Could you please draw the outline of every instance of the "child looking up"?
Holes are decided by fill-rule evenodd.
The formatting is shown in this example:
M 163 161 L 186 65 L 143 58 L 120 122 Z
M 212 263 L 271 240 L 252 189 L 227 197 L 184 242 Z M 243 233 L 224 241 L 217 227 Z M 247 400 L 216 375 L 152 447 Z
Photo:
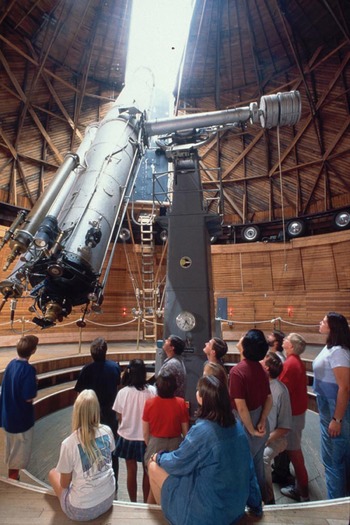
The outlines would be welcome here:
M 143 436 L 142 423 L 142 416 L 146 400 L 156 395 L 156 391 L 155 387 L 147 384 L 146 373 L 146 368 L 143 359 L 132 359 L 123 374 L 121 384 L 123 388 L 118 392 L 112 409 L 117 413 L 119 422 L 118 429 L 118 436 L 115 453 L 119 457 L 125 459 L 127 471 L 127 488 L 130 501 L 137 502 L 137 462 L 143 462 L 146 447 Z M 143 479 L 143 493 L 144 501 L 146 502 L 149 490 L 149 482 L 147 473 L 144 468 Z
M 143 422 L 143 434 L 145 442 L 147 446 L 144 462 L 146 466 L 152 454 L 161 450 L 171 451 L 178 448 L 183 438 L 187 434 L 189 427 L 189 415 L 185 400 L 180 397 L 175 397 L 175 393 L 177 384 L 175 375 L 166 371 L 162 371 L 158 376 L 156 382 L 158 396 L 146 401 L 142 418 Z M 151 503 L 156 503 L 151 492 L 146 502 Z

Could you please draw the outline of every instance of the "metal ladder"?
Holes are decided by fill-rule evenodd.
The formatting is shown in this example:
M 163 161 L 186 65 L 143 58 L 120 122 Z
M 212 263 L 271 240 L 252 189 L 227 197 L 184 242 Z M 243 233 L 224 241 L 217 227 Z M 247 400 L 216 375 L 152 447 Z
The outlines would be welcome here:
M 139 220 L 141 227 L 141 253 L 142 287 L 142 306 L 143 314 L 144 336 L 144 340 L 156 342 L 157 338 L 156 309 L 156 300 L 157 300 L 154 282 L 154 232 L 153 228 L 154 220 L 154 215 L 149 213 L 143 213 L 139 216 Z

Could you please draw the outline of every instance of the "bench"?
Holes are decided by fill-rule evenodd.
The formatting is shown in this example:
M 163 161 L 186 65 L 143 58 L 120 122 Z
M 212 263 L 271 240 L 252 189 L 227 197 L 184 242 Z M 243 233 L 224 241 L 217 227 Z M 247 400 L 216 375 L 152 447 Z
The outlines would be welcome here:
M 90 351 L 86 353 L 78 353 L 71 355 L 60 357 L 50 357 L 46 359 L 37 359 L 37 353 L 31 358 L 30 363 L 35 366 L 38 375 L 55 370 L 77 366 L 81 367 L 86 364 L 92 362 Z M 145 362 L 155 360 L 156 354 L 155 350 L 125 351 L 109 351 L 107 354 L 107 359 L 119 362 L 129 362 L 131 359 L 136 358 L 143 359 Z M 0 382 L 1 382 L 5 367 L 0 372 Z M 12 359 L 9 357 L 8 362 Z M 16 353 L 12 355 L 15 357 Z
M 60 507 L 58 499 L 53 495 L 52 490 L 33 486 L 29 484 L 15 481 L 0 477 L 0 495 L 1 521 L 2 525 L 12 525 L 16 523 L 28 523 L 38 525 L 46 525 L 50 523 L 57 525 L 71 525 L 72 523 L 63 513 Z M 246 515 L 236 525 L 249 525 L 258 523 L 262 525 L 268 525 L 286 523 L 290 525 L 304 525 L 308 523 L 317 523 L 327 525 L 334 522 L 338 525 L 348 525 L 349 519 L 349 511 L 350 497 L 337 500 L 280 505 L 265 506 L 263 515 L 261 519 Z M 137 503 L 114 501 L 112 508 L 99 518 L 90 521 L 90 525 L 133 525 L 141 523 L 145 525 L 164 525 L 168 523 L 159 506 Z
M 38 389 L 46 388 L 57 384 L 61 384 L 70 381 L 75 381 L 77 380 L 81 370 L 84 365 L 79 365 L 67 368 L 57 369 L 52 370 L 48 372 L 37 374 L 38 384 Z M 154 374 L 155 366 L 155 362 L 151 360 L 146 360 L 144 361 L 148 375 L 147 379 L 150 380 Z M 122 372 L 128 365 L 130 361 L 120 361 L 119 364 L 121 368 Z M 92 362 L 91 357 L 89 362 Z

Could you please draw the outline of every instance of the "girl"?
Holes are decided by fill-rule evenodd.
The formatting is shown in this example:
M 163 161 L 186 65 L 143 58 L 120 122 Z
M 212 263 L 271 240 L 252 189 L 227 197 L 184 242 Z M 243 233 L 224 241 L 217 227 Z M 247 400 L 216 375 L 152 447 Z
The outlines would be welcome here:
M 175 397 L 175 393 L 177 386 L 176 378 L 174 374 L 164 371 L 159 374 L 156 381 L 157 392 L 157 396 L 146 401 L 142 419 L 143 431 L 144 439 L 147 447 L 144 462 L 146 466 L 152 454 L 161 450 L 171 451 L 177 449 L 185 435 L 187 434 L 189 426 L 189 415 L 185 400 L 180 397 Z M 155 503 L 151 490 L 147 500 L 148 503 Z
M 77 521 L 85 521 L 94 519 L 104 513 L 112 506 L 115 490 L 115 480 L 113 471 L 111 454 L 115 446 L 113 434 L 108 426 L 100 425 L 100 410 L 98 400 L 94 390 L 83 390 L 78 396 L 73 406 L 72 427 L 73 433 L 62 442 L 58 465 L 49 472 L 49 481 L 59 499 L 63 512 L 71 519 Z
M 119 422 L 118 431 L 118 436 L 115 453 L 119 457 L 124 458 L 126 462 L 127 474 L 127 488 L 130 501 L 137 502 L 137 462 L 143 463 L 146 447 L 143 436 L 142 423 L 142 416 L 146 400 L 156 395 L 156 391 L 155 387 L 147 384 L 146 377 L 146 368 L 142 359 L 132 359 L 129 364 L 123 375 L 121 384 L 123 388 L 118 392 L 112 409 L 117 412 Z M 146 503 L 149 490 L 149 480 L 144 468 L 143 479 L 143 496 Z

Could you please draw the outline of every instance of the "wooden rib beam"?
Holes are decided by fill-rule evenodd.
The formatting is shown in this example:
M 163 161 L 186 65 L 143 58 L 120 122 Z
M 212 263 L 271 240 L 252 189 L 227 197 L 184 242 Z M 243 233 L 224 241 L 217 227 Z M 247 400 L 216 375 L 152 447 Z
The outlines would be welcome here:
M 6 59 L 1 50 L 0 51 L 0 60 L 4 67 L 9 77 L 20 97 L 23 103 L 27 105 L 28 111 L 41 133 L 44 137 L 59 163 L 61 164 L 63 162 L 63 158 L 59 151 L 53 143 L 49 135 L 41 124 L 40 120 L 31 106 L 26 96 L 18 82 L 16 78 L 13 74 L 9 65 Z
M 237 206 L 234 202 L 232 198 L 230 197 L 224 189 L 223 191 L 225 198 L 225 202 L 229 204 L 236 213 L 243 219 L 243 215 L 242 212 Z M 202 170 L 205 171 L 206 174 L 211 181 L 210 182 L 218 185 L 220 183 L 216 180 L 215 180 L 211 173 L 204 165 L 202 161 L 200 161 L 200 165 Z M 219 187 L 217 191 L 219 192 Z
M 42 159 L 32 157 L 21 153 L 17 151 L 16 154 L 17 154 L 17 158 L 20 159 L 25 160 L 33 164 L 38 164 L 46 167 L 52 169 L 57 170 L 59 167 L 59 165 L 48 162 Z M 6 144 L 0 142 L 0 148 L 5 149 L 3 150 L 9 151 L 10 149 L 7 143 L 4 143 Z
M 9 40 L 0 34 L 0 41 L 4 42 L 15 51 L 24 58 L 31 63 L 36 67 L 40 67 L 39 63 L 34 59 L 22 50 L 15 45 Z M 68 89 L 76 93 L 80 92 L 79 88 L 77 88 L 70 83 L 65 80 L 58 75 L 46 68 L 43 68 L 43 70 L 49 77 L 53 78 L 63 85 Z M 116 99 L 86 92 L 84 96 L 108 102 L 112 102 Z
M 43 68 L 41 75 L 47 86 L 49 91 L 56 103 L 69 125 L 75 132 L 81 141 L 83 137 L 81 132 L 76 128 L 75 124 L 70 116 L 66 110 L 57 93 L 44 69 Z M 31 43 L 27 39 L 26 42 L 36 60 L 37 58 L 35 51 Z
M 20 161 L 18 157 L 17 151 L 12 145 L 10 141 L 7 137 L 4 131 L 0 125 L 0 135 L 3 139 L 7 147 L 12 155 L 15 162 L 17 166 L 19 175 L 20 175 L 22 183 L 25 189 L 27 196 L 30 201 L 31 205 L 33 205 L 33 198 L 26 182 L 25 174 Z
M 324 154 L 322 158 L 322 164 L 317 175 L 312 188 L 311 188 L 310 192 L 303 209 L 303 213 L 306 213 L 306 211 L 312 198 L 313 194 L 318 183 L 320 177 L 323 171 L 324 166 L 329 156 L 332 151 L 336 146 L 349 126 L 350 124 L 350 116 L 348 116 L 343 125 L 335 137 L 332 143 L 329 147 Z
M 279 169 L 279 165 L 290 153 L 296 144 L 301 138 L 308 127 L 313 121 L 314 115 L 310 113 L 308 117 L 303 122 L 299 129 L 297 134 L 286 150 L 282 154 L 280 159 L 274 165 L 269 172 L 268 176 L 270 177 Z M 316 111 L 318 111 L 321 107 L 337 81 L 340 75 L 350 59 L 350 53 L 347 53 L 338 71 L 334 76 L 329 84 L 327 89 L 318 101 L 316 105 Z

